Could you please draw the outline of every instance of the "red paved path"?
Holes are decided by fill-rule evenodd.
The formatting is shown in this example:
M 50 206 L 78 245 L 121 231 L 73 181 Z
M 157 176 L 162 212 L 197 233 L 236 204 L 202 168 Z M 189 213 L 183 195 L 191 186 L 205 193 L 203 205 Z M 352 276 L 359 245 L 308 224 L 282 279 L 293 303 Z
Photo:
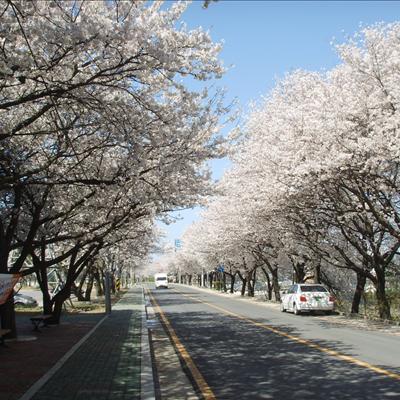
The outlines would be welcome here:
M 60 325 L 42 329 L 39 333 L 32 331 L 32 326 L 29 319 L 29 315 L 25 313 L 17 317 L 17 327 L 19 335 L 23 338 L 25 336 L 37 337 L 37 339 L 28 341 L 6 341 L 7 347 L 0 346 L 0 400 L 17 400 L 62 357 L 65 353 L 87 333 L 91 330 L 94 326 L 105 314 L 92 314 L 86 313 L 65 315 L 62 319 Z

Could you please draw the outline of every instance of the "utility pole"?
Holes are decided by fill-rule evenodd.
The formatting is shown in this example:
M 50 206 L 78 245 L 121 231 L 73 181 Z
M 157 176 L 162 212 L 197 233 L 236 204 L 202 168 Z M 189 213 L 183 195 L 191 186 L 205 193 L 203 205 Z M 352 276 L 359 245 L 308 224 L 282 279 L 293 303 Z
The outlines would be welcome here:
M 107 271 L 105 273 L 105 310 L 106 314 L 111 314 L 111 278 L 110 273 L 111 272 Z

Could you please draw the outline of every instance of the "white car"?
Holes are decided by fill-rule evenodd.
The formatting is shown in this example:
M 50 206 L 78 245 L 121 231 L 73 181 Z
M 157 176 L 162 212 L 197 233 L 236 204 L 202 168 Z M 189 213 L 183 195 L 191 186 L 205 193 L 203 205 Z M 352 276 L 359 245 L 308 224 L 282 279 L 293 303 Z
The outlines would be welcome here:
M 168 288 L 168 277 L 166 273 L 158 273 L 154 275 L 155 288 L 157 289 L 160 288 Z
M 297 315 L 303 312 L 318 311 L 323 311 L 327 314 L 329 314 L 333 311 L 335 299 L 323 285 L 319 284 L 294 284 L 282 295 L 281 302 L 281 312 L 290 311 Z
M 17 306 L 30 307 L 34 307 L 38 306 L 38 302 L 33 297 L 26 295 L 18 293 L 15 293 L 14 296 L 14 304 Z

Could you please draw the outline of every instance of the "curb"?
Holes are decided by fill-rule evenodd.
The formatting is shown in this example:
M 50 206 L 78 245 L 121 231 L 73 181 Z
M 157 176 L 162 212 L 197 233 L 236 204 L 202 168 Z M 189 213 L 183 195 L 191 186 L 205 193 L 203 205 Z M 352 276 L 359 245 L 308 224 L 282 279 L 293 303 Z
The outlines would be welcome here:
M 155 395 L 154 380 L 152 362 L 150 349 L 149 334 L 149 330 L 147 326 L 146 308 L 144 292 L 144 288 L 142 286 L 142 317 L 141 340 L 141 400 L 155 400 Z

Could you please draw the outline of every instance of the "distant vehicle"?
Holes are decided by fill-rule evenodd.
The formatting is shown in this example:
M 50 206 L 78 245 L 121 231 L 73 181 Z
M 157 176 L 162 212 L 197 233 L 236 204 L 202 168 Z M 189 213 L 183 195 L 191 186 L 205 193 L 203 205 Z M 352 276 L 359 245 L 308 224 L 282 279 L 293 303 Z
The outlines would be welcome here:
M 323 311 L 327 314 L 329 314 L 333 311 L 335 299 L 323 285 L 319 284 L 294 284 L 282 295 L 281 302 L 281 312 L 290 311 L 297 315 L 303 312 L 318 311 Z
M 29 307 L 33 307 L 38 306 L 38 302 L 32 297 L 27 295 L 16 293 L 18 294 L 14 294 L 14 305 L 21 306 Z
M 157 289 L 160 288 L 168 288 L 168 278 L 166 273 L 158 273 L 154 275 L 155 288 Z

